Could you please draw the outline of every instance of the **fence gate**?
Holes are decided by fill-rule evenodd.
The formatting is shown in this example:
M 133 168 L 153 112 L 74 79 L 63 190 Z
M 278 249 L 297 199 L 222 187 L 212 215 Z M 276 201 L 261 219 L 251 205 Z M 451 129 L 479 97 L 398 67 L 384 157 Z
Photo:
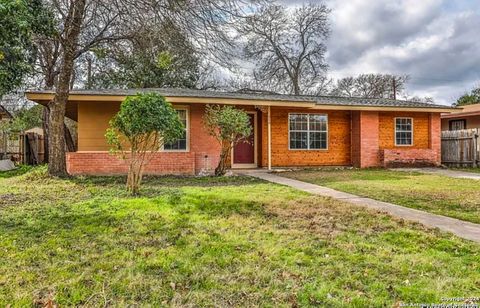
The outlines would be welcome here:
M 479 133 L 479 129 L 465 129 L 467 130 L 445 131 L 442 132 L 441 143 L 441 152 L 442 164 L 460 167 L 471 166 L 475 167 L 478 165 L 479 153 L 479 145 L 478 141 Z
M 44 162 L 44 157 L 45 153 L 44 148 L 43 136 L 32 132 L 28 132 L 21 135 L 22 143 L 21 141 L 22 150 L 21 148 L 22 162 L 25 164 L 31 165 L 35 165 L 40 164 Z

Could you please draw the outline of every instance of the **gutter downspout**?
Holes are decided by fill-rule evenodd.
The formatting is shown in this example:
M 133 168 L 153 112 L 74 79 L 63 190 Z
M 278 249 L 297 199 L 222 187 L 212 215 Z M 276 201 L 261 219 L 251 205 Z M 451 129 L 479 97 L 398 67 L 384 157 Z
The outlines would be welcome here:
M 271 106 L 268 106 L 268 117 L 267 115 L 268 121 L 267 121 L 268 123 L 268 169 L 270 172 L 272 168 L 271 157 Z

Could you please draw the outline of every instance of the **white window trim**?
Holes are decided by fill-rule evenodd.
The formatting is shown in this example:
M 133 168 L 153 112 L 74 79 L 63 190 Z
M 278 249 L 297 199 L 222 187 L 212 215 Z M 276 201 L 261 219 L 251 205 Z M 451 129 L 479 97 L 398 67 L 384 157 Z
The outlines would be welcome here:
M 291 112 L 293 113 L 288 113 L 287 123 L 288 127 L 288 134 L 287 138 L 288 144 L 288 149 L 291 151 L 328 151 L 329 149 L 329 119 L 328 114 L 320 113 L 309 113 L 295 112 Z M 318 149 L 311 149 L 309 148 L 305 149 L 301 149 L 291 148 L 290 141 L 290 115 L 293 115 L 291 114 L 300 115 L 314 115 L 325 116 L 327 120 L 326 123 L 326 148 Z M 307 117 L 307 123 L 308 127 L 307 134 L 307 144 L 310 145 L 310 140 L 309 117 Z M 316 132 L 321 132 L 319 131 L 313 131 Z M 294 130 L 292 131 L 296 131 L 298 130 Z
M 189 106 L 174 106 L 172 107 L 176 110 L 185 110 L 186 112 L 186 128 L 185 126 L 186 134 L 186 149 L 182 150 L 183 149 L 171 149 L 173 150 L 168 149 L 164 149 L 164 145 L 162 143 L 162 146 L 160 150 L 162 152 L 166 152 L 170 153 L 181 152 L 181 153 L 190 152 L 190 110 Z
M 412 147 L 414 144 L 414 119 L 411 117 L 395 117 L 394 120 L 394 136 L 395 146 L 402 147 Z M 397 124 L 396 126 L 397 119 L 410 119 L 411 121 L 411 144 L 397 144 Z

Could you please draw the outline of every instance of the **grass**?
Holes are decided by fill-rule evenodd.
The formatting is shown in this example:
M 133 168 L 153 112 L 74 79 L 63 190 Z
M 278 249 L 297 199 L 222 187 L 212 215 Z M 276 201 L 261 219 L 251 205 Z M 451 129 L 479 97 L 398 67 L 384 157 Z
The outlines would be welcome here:
M 47 178 L 44 167 L 0 178 L 0 306 L 17 307 L 54 304 L 62 306 L 220 306 L 246 306 L 289 307 L 294 306 L 363 307 L 390 306 L 400 303 L 440 302 L 442 297 L 480 296 L 480 246 L 450 235 L 427 229 L 343 203 L 310 195 L 288 188 L 245 177 L 211 178 L 180 178 L 170 177 L 150 178 L 145 181 L 141 197 L 132 198 L 124 192 L 123 178 L 78 178 L 63 180 Z
M 451 167 L 450 170 L 455 171 L 469 172 L 474 173 L 480 173 L 480 167 L 467 167 L 459 168 Z
M 450 178 L 450 177 L 438 175 L 380 169 L 327 169 L 315 170 L 290 171 L 280 175 L 296 179 L 371 198 L 433 213 L 476 223 L 480 223 L 480 182 L 475 180 Z

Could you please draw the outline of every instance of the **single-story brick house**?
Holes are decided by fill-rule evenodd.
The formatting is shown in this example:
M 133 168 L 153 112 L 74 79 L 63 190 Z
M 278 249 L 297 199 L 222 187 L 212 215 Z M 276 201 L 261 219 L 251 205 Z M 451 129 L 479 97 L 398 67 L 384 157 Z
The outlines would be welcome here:
M 376 167 L 402 165 L 440 165 L 440 114 L 452 111 L 449 107 L 424 103 L 398 100 L 284 95 L 255 92 L 222 92 L 180 89 L 133 89 L 128 90 L 84 90 L 71 92 L 67 107 L 67 116 L 78 121 L 78 151 L 67 154 L 68 172 L 72 174 L 118 174 L 127 172 L 126 164 L 108 152 L 109 148 L 104 136 L 109 121 L 119 109 L 120 104 L 127 96 L 142 92 L 155 91 L 165 96 L 178 111 L 186 126 L 184 138 L 164 147 L 146 168 L 146 174 L 196 174 L 214 169 L 218 161 L 220 148 L 215 139 L 208 135 L 202 124 L 206 104 L 218 104 L 233 105 L 248 112 L 254 129 L 249 143 L 242 143 L 236 146 L 232 154 L 231 168 L 263 168 L 317 166 L 339 166 Z M 48 91 L 28 91 L 27 98 L 45 106 L 53 97 L 53 93 Z

